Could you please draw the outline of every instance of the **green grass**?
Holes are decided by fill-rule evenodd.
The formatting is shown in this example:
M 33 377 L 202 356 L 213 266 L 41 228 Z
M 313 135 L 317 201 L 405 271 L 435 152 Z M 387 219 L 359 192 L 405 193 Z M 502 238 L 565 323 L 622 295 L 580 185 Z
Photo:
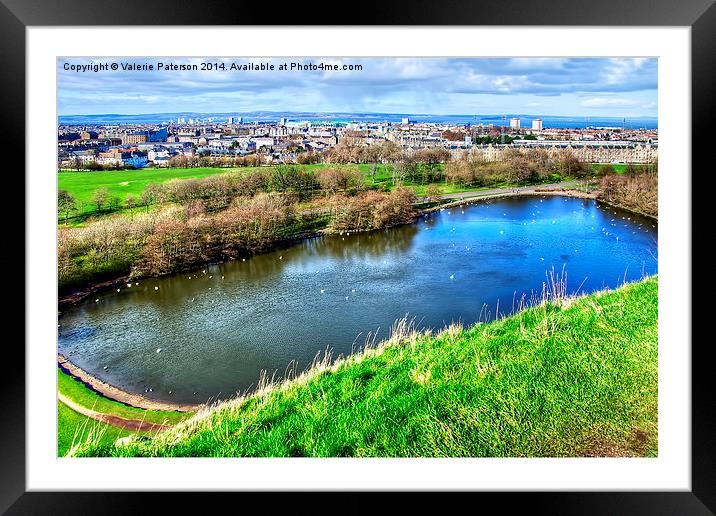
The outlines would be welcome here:
M 152 423 L 165 424 L 174 424 L 187 418 L 192 414 L 174 411 L 147 410 L 126 405 L 103 396 L 92 390 L 82 383 L 58 368 L 58 391 L 80 405 L 95 411 L 115 415 L 127 419 L 143 420 Z
M 536 306 L 505 319 L 464 329 L 454 327 L 435 336 L 405 332 L 385 344 L 331 366 L 319 366 L 297 380 L 268 389 L 242 400 L 225 403 L 147 441 L 133 441 L 120 447 L 95 442 L 79 450 L 77 455 L 148 456 L 246 456 L 471 457 L 632 455 L 657 456 L 657 333 L 658 293 L 656 276 L 637 283 L 584 297 Z
M 628 164 L 618 163 L 610 164 L 611 166 L 617 174 L 623 174 Z M 607 164 L 591 164 L 597 171 L 603 167 Z M 632 166 L 639 168 L 646 168 L 650 165 L 643 164 L 632 164 Z
M 65 456 L 74 444 L 87 442 L 89 440 L 94 442 L 100 446 L 110 446 L 119 438 L 128 436 L 134 433 L 134 432 L 117 428 L 89 418 L 78 413 L 58 401 L 58 457 Z M 138 432 L 138 434 L 145 435 L 144 433 Z
M 58 391 L 78 404 L 94 411 L 118 416 L 127 419 L 143 420 L 151 423 L 166 424 L 175 424 L 190 417 L 193 414 L 170 411 L 146 410 L 125 405 L 102 396 L 90 389 L 82 383 L 58 368 Z M 94 420 L 80 414 L 58 401 L 58 456 L 64 456 L 71 447 L 74 442 L 83 442 L 88 438 L 97 440 L 98 444 L 105 445 L 111 445 L 118 438 L 128 436 L 136 432 L 122 429 Z M 148 435 L 143 432 L 135 433 L 142 435 Z
M 189 168 L 185 169 L 177 168 L 145 168 L 136 170 L 94 171 L 64 171 L 58 172 L 58 188 L 70 192 L 78 201 L 85 204 L 84 208 L 80 214 L 92 214 L 96 212 L 96 206 L 92 204 L 92 194 L 97 188 L 106 187 L 112 196 L 120 197 L 123 203 L 128 195 L 134 195 L 138 200 L 148 183 L 163 183 L 173 179 L 181 179 L 202 178 L 217 174 L 240 170 L 245 171 L 251 170 L 251 168 Z

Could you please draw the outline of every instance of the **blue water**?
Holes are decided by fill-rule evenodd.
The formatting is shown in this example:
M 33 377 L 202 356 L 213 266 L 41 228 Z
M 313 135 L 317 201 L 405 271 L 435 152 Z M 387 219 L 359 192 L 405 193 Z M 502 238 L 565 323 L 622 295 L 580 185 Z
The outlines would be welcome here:
M 657 222 L 599 205 L 596 201 L 557 197 L 525 197 L 479 202 L 426 215 L 415 224 L 369 233 L 316 238 L 272 253 L 208 267 L 162 279 L 153 279 L 99 295 L 60 315 L 59 350 L 79 366 L 120 387 L 154 398 L 199 403 L 218 396 L 226 397 L 254 386 L 262 369 L 282 376 L 292 360 L 300 372 L 318 352 L 331 347 L 334 355 L 350 353 L 372 331 L 385 338 L 392 323 L 407 314 L 420 326 L 438 329 L 455 320 L 468 324 L 496 316 L 511 312 L 523 294 L 540 293 L 550 271 L 566 275 L 569 292 L 584 292 L 613 287 L 657 272 Z
M 628 129 L 658 129 L 658 119 L 654 117 L 625 118 L 611 117 L 574 117 L 527 114 L 507 114 L 504 121 L 501 114 L 495 115 L 439 115 L 384 113 L 307 113 L 285 112 L 260 112 L 242 113 L 238 112 L 216 113 L 202 113 L 182 112 L 180 113 L 163 113 L 131 115 L 112 114 L 94 115 L 63 115 L 58 117 L 59 124 L 157 124 L 175 121 L 179 118 L 207 120 L 211 118 L 216 122 L 225 122 L 229 116 L 235 117 L 242 116 L 244 123 L 255 122 L 277 122 L 282 118 L 297 121 L 305 120 L 335 122 L 353 121 L 358 122 L 387 122 L 400 123 L 402 118 L 408 117 L 413 121 L 460 125 L 509 125 L 509 118 L 519 117 L 523 127 L 531 127 L 532 119 L 542 119 L 544 128 L 624 127 Z

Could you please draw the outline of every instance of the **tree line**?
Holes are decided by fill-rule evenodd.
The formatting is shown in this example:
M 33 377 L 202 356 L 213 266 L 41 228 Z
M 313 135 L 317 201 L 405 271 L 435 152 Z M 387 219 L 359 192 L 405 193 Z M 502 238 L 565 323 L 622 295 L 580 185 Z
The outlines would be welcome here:
M 317 197 L 313 203 L 304 203 L 298 193 L 289 190 L 244 192 L 229 197 L 224 208 L 212 211 L 207 209 L 203 198 L 186 194 L 186 189 L 182 188 L 182 200 L 161 208 L 132 216 L 122 215 L 101 218 L 79 228 L 60 230 L 58 240 L 58 271 L 60 292 L 128 274 L 131 279 L 166 274 L 195 267 L 206 262 L 230 260 L 267 250 L 282 240 L 320 229 L 330 232 L 372 230 L 410 222 L 416 218 L 415 197 L 412 191 L 402 188 L 389 192 L 354 190 L 344 178 L 336 181 L 334 172 L 329 179 L 336 192 Z
M 619 175 L 608 165 L 602 168 L 603 177 L 600 181 L 597 198 L 633 211 L 652 216 L 658 217 L 658 161 L 647 166 L 639 167 L 631 165 L 626 166 L 623 174 Z

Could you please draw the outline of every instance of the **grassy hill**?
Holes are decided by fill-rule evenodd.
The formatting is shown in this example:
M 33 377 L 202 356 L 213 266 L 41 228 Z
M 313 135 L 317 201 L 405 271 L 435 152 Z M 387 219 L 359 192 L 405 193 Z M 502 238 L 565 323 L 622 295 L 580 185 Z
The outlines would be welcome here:
M 509 318 L 468 328 L 451 327 L 435 335 L 416 333 L 403 324 L 389 341 L 370 348 L 365 352 L 333 364 L 324 362 L 290 382 L 266 387 L 254 395 L 215 406 L 150 439 L 133 439 L 116 446 L 103 441 L 88 442 L 75 451 L 78 456 L 353 456 L 364 457 L 657 456 L 657 333 L 658 293 L 656 276 L 616 289 L 578 298 L 559 298 L 525 310 Z

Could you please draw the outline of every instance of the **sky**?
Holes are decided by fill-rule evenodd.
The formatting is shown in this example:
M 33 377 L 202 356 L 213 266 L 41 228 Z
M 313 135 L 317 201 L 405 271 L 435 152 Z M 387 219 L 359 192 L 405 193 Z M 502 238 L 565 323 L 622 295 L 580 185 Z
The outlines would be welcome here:
M 177 113 L 181 112 L 214 113 L 263 111 L 469 115 L 525 114 L 530 115 L 628 117 L 657 117 L 657 58 L 305 58 L 108 58 L 58 58 L 58 115 Z M 346 65 L 362 65 L 362 70 L 279 70 L 282 63 Z M 159 62 L 180 65 L 223 62 L 225 70 L 157 70 Z M 276 68 L 272 71 L 230 70 L 232 63 L 238 65 L 270 63 Z M 103 63 L 109 69 L 97 71 L 74 71 L 67 67 Z M 151 64 L 155 70 L 122 70 L 122 63 Z M 110 69 L 113 62 L 119 67 L 116 71 Z

